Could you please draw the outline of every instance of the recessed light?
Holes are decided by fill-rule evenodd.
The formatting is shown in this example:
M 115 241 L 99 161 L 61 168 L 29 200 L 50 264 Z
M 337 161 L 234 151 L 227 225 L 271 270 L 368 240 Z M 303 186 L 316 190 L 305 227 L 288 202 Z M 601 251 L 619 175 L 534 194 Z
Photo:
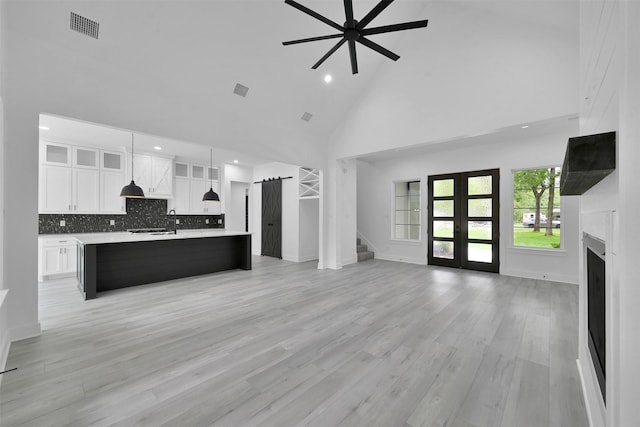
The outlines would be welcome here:
M 332 80 L 332 76 L 329 74 L 328 74 L 324 76 L 324 79 L 325 83 L 330 83 Z
M 42 130 L 46 130 L 46 131 L 50 130 L 50 128 L 46 126 L 41 126 L 43 125 L 39 126 L 39 129 Z
M 523 127 L 522 125 L 522 129 L 525 129 L 529 127 L 528 125 L 524 125 Z
M 162 151 L 162 147 L 158 146 L 157 146 L 152 147 L 156 150 L 160 151 L 161 149 Z
M 237 164 L 240 162 L 237 160 L 233 160 L 233 163 Z

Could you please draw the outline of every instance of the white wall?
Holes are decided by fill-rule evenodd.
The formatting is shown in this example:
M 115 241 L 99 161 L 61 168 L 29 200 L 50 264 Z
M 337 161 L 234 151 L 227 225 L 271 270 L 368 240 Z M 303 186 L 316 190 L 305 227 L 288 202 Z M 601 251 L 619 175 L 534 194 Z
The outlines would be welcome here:
M 225 164 L 222 169 L 223 176 L 221 177 L 222 181 L 223 192 L 221 198 L 225 215 L 225 228 L 236 230 L 244 230 L 244 191 L 243 194 L 241 220 L 238 217 L 237 210 L 240 206 L 231 207 L 228 203 L 241 203 L 237 200 L 238 194 L 233 195 L 233 190 L 232 186 L 234 182 L 238 192 L 237 186 L 243 183 L 249 190 L 249 230 L 253 230 L 253 223 L 252 212 L 254 208 L 251 195 L 253 190 L 253 168 L 248 166 Z M 229 221 L 229 214 L 236 217 L 231 219 L 231 224 Z
M 0 371 L 5 370 L 5 366 L 10 346 L 7 303 L 3 304 L 2 301 L 5 297 L 4 293 L 9 293 L 5 290 L 4 269 L 4 231 L 5 225 L 4 206 L 5 160 L 4 152 L 5 148 L 4 136 L 5 130 L 5 117 L 3 100 L 5 83 L 4 79 L 6 62 L 6 32 L 5 19 L 6 15 L 5 8 L 6 3 L 2 0 L 0 3 Z M 2 380 L 2 376 L 0 376 L 0 385 Z
M 228 200 L 225 215 L 225 228 L 231 230 L 245 231 L 245 200 L 250 184 L 245 182 L 230 181 L 230 190 L 228 194 Z
M 574 133 L 569 131 L 525 138 L 527 129 L 522 129 L 523 137 L 501 143 L 472 144 L 466 141 L 463 148 L 436 150 L 419 154 L 413 154 L 391 160 L 360 162 L 358 168 L 358 226 L 358 232 L 371 244 L 377 258 L 423 264 L 427 264 L 427 175 L 500 168 L 500 270 L 502 274 L 574 283 L 578 283 L 578 202 L 576 198 L 566 197 L 562 199 L 562 230 L 563 248 L 557 251 L 532 250 L 512 248 L 512 199 L 513 185 L 512 170 L 519 169 L 562 165 L 568 137 L 575 135 L 577 125 L 574 120 Z M 392 232 L 394 190 L 393 181 L 421 179 L 422 233 L 420 243 L 391 240 Z
M 303 262 L 313 260 L 317 260 L 319 257 L 319 199 L 301 199 L 299 203 L 299 252 L 298 261 Z
M 299 250 L 299 219 L 298 196 L 299 167 L 278 162 L 274 162 L 254 167 L 253 171 L 254 175 L 253 181 L 260 181 L 264 179 L 292 176 L 294 178 L 282 180 L 282 259 L 297 262 Z M 252 250 L 254 255 L 260 255 L 261 251 L 261 213 L 262 201 L 261 184 L 252 184 L 254 188 L 252 197 L 253 201 L 253 227 Z
M 338 212 L 347 198 L 340 194 L 350 188 L 341 184 L 340 166 L 336 162 L 341 159 L 358 157 L 371 153 L 419 145 L 456 141 L 465 137 L 490 133 L 513 125 L 530 123 L 577 114 L 578 108 L 578 33 L 533 25 L 519 17 L 508 17 L 483 8 L 487 5 L 499 11 L 508 7 L 507 2 L 457 2 L 429 2 L 421 15 L 429 17 L 428 35 L 423 38 L 404 36 L 402 58 L 393 65 L 393 70 L 383 67 L 372 79 L 367 90 L 354 104 L 330 138 L 328 149 L 323 231 L 325 267 L 340 268 L 343 260 L 348 258 L 352 248 L 343 248 L 343 232 L 352 230 L 355 224 L 347 222 Z M 537 7 L 549 7 L 550 16 L 559 2 L 534 2 Z M 406 250 L 415 255 L 414 251 L 405 248 L 391 253 L 401 253 Z M 563 279 L 575 280 L 575 276 Z
M 607 324 L 607 401 L 606 409 L 600 398 L 587 346 L 587 328 L 586 309 L 587 305 L 585 267 L 581 264 L 580 324 L 579 362 L 587 405 L 592 425 L 621 426 L 637 424 L 637 403 L 640 399 L 640 392 L 637 385 L 640 381 L 640 337 L 636 331 L 640 322 L 640 293 L 637 276 L 638 241 L 640 241 L 640 225 L 636 218 L 640 206 L 640 170 L 636 162 L 640 159 L 638 118 L 640 113 L 640 32 L 637 23 L 640 18 L 640 3 L 631 1 L 602 1 L 581 1 L 580 102 L 580 133 L 584 135 L 617 130 L 617 170 L 581 196 L 581 213 L 586 220 L 598 212 L 609 211 L 613 223 L 608 225 L 610 239 L 607 243 L 607 279 L 606 290 Z M 593 226 L 585 221 L 582 226 Z

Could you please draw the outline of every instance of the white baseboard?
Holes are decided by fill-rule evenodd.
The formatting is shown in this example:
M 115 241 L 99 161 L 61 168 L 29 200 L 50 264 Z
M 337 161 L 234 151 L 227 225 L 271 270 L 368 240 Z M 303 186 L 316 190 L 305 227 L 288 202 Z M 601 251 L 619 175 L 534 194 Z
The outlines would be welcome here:
M 567 275 L 557 274 L 535 271 L 516 270 L 501 268 L 499 273 L 503 275 L 531 279 L 545 280 L 549 281 L 573 284 L 577 285 L 579 284 L 578 275 Z
M 10 341 L 7 333 L 0 337 L 0 371 L 4 371 L 6 368 L 6 364 L 9 352 L 10 346 Z M 4 375 L 0 375 L 0 385 L 1 387 L 2 379 Z
M 311 261 L 318 260 L 318 255 L 307 255 L 305 256 L 299 256 L 297 262 L 306 262 Z
M 9 331 L 9 340 L 12 342 L 30 338 L 40 336 L 42 331 L 41 332 L 41 327 L 39 322 L 32 324 L 22 325 L 18 327 L 12 328 Z
M 386 254 L 376 253 L 375 258 L 378 259 L 390 261 L 409 263 L 413 264 L 422 265 L 427 265 L 427 260 L 420 258 L 413 258 L 399 257 L 394 255 Z
M 345 266 L 351 264 L 357 263 L 358 261 L 357 255 L 355 255 L 342 260 L 342 266 Z
M 581 389 L 583 396 L 589 424 L 590 427 L 593 427 L 592 416 L 590 404 L 586 391 L 585 382 L 581 365 L 579 359 L 576 359 L 576 362 L 578 370 L 581 385 Z

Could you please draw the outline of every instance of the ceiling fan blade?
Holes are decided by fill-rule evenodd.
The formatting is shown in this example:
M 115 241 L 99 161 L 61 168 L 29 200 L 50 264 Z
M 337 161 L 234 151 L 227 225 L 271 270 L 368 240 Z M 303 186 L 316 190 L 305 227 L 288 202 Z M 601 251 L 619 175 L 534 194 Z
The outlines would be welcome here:
M 358 73 L 358 67 L 357 63 L 356 50 L 355 41 L 349 39 L 348 43 L 350 59 L 351 63 L 352 73 L 354 75 Z
M 361 30 L 376 17 L 386 8 L 394 1 L 392 0 L 381 0 L 363 19 L 358 22 L 356 29 Z
M 345 30 L 344 27 L 327 18 L 308 8 L 298 3 L 293 0 L 285 0 L 285 3 L 323 22 L 338 30 L 343 31 Z
M 356 26 L 352 24 L 354 20 L 353 13 L 353 7 L 352 0 L 344 0 L 344 4 L 345 12 L 346 22 L 345 26 L 348 28 L 353 28 Z
M 342 32 L 341 34 L 337 34 L 322 36 L 294 40 L 290 41 L 282 42 L 283 45 L 289 45 L 308 42 L 315 41 L 330 39 L 336 38 L 343 37 L 343 36 Z
M 343 38 L 335 45 L 317 62 L 312 66 L 312 69 L 316 69 L 327 59 L 339 48 L 346 42 L 346 38 Z
M 361 36 L 357 40 L 358 42 L 391 59 L 395 61 L 401 57 L 376 43 Z
M 428 23 L 428 20 L 423 20 L 421 21 L 416 21 L 398 24 L 376 27 L 365 29 L 361 31 L 361 35 L 365 36 L 390 32 L 412 29 L 426 27 Z

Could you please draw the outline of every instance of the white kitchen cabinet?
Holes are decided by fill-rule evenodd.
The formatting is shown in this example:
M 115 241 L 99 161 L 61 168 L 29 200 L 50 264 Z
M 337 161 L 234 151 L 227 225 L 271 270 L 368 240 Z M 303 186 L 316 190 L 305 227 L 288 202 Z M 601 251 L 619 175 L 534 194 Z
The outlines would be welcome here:
M 39 240 L 39 266 L 38 277 L 41 282 L 46 276 L 59 275 L 71 275 L 76 272 L 77 258 L 77 243 L 75 238 L 69 237 L 41 237 Z
M 211 179 L 214 191 L 219 194 L 219 168 L 211 168 L 201 164 L 181 162 L 175 162 L 175 186 L 174 201 L 172 205 L 178 214 L 221 214 L 221 203 L 217 202 L 203 202 L 201 197 L 209 190 Z
M 134 182 L 143 189 L 146 197 L 157 198 L 169 198 L 173 197 L 172 187 L 173 179 L 173 164 L 172 159 L 141 154 L 134 154 Z
M 49 164 L 41 166 L 40 173 L 39 211 L 48 213 L 53 212 L 71 212 L 73 203 L 72 184 L 72 168 L 65 166 L 54 166 Z
M 175 190 L 173 207 L 177 213 L 182 214 L 190 213 L 190 180 L 182 178 L 175 178 Z
M 41 142 L 41 162 L 39 182 L 39 213 L 99 213 L 99 150 L 49 142 Z
M 124 185 L 127 184 L 125 175 L 124 158 L 124 154 L 120 152 L 100 151 L 100 189 L 99 193 L 100 203 L 100 213 L 116 213 L 124 214 L 126 209 L 125 198 L 119 196 Z
M 80 213 L 98 213 L 99 209 L 99 171 L 91 169 L 73 168 L 73 177 L 72 181 L 73 197 L 72 211 Z
M 125 183 L 125 178 L 123 173 L 108 171 L 101 171 L 100 176 L 100 213 L 121 213 L 121 214 L 125 213 L 126 207 L 125 202 L 126 198 L 120 197 L 120 193 Z

